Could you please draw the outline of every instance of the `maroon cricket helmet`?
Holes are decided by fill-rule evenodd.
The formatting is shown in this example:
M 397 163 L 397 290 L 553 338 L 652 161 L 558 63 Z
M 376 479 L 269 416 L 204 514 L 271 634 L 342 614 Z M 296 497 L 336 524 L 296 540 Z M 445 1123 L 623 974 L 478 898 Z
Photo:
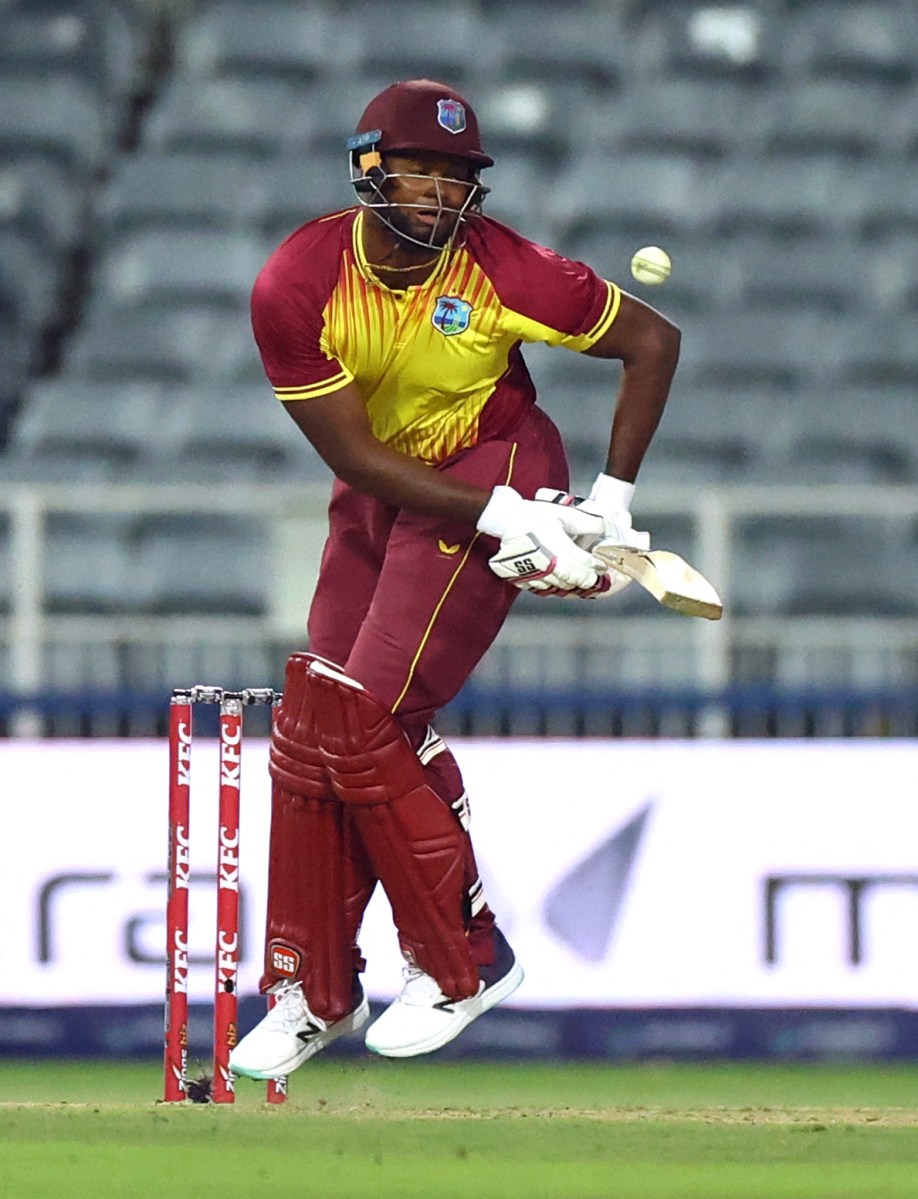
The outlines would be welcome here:
M 449 86 L 429 79 L 419 79 L 394 83 L 380 93 L 370 102 L 360 119 L 354 136 L 347 141 L 351 151 L 372 145 L 379 153 L 406 151 L 424 151 L 450 155 L 467 160 L 476 168 L 493 166 L 493 159 L 483 152 L 477 119 L 473 109 L 461 95 Z

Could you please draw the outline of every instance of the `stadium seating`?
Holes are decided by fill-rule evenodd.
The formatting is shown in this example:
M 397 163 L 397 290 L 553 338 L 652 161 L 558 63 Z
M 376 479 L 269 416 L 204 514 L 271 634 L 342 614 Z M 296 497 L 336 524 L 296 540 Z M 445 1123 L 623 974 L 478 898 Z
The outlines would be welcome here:
M 845 313 L 857 302 L 856 293 L 865 272 L 865 256 L 859 243 L 850 239 L 833 239 L 811 235 L 794 238 L 748 238 L 728 244 L 728 256 L 739 272 L 737 297 L 744 308 L 766 320 L 768 312 L 797 311 L 804 317 L 809 313 Z
M 87 197 L 73 187 L 66 171 L 38 154 L 12 159 L 0 165 L 0 229 L 14 232 L 33 241 L 39 241 L 57 251 L 66 251 L 78 245 L 88 232 L 89 217 Z
M 319 129 L 308 90 L 272 76 L 199 78 L 193 75 L 178 75 L 168 82 L 153 104 L 142 132 L 143 146 L 151 150 L 176 153 L 236 155 L 241 171 L 252 170 L 252 159 L 257 166 L 292 147 L 303 147 Z
M 48 520 L 43 571 L 47 611 L 57 614 L 114 613 L 123 609 L 132 585 L 133 570 L 130 547 L 130 518 L 118 516 L 54 514 Z
M 918 230 L 918 173 L 915 169 L 915 162 L 893 157 L 879 159 L 872 163 L 869 173 L 862 170 L 849 189 L 850 219 L 855 232 L 867 241 L 876 241 L 899 235 L 910 235 L 913 239 Z
M 10 522 L 5 517 L 0 520 L 0 613 L 7 615 L 10 609 L 13 591 L 11 542 Z
M 850 82 L 873 81 L 897 85 L 912 82 L 918 77 L 918 34 L 914 9 L 910 4 L 840 3 L 836 0 L 812 0 L 791 15 L 786 42 L 790 68 L 812 78 L 828 78 Z
M 268 600 L 264 585 L 267 576 L 267 541 L 262 527 L 256 520 L 224 517 L 207 517 L 195 512 L 187 516 L 144 518 L 135 530 L 128 592 L 131 608 L 151 614 L 197 614 L 257 615 L 266 612 Z
M 806 319 L 785 309 L 767 315 L 748 311 L 722 311 L 702 321 L 693 321 L 690 334 L 684 341 L 679 370 L 686 381 L 699 386 L 770 385 L 792 393 L 820 381 L 835 363 L 846 333 L 847 325 L 843 318 L 809 314 Z
M 60 254 L 56 254 L 51 246 L 37 238 L 32 238 L 14 229 L 0 227 L 0 267 L 4 294 L 23 329 L 31 332 L 30 340 L 34 341 L 37 331 L 52 318 L 62 300 L 65 265 Z
M 762 114 L 762 93 L 758 87 L 733 79 L 658 78 L 637 73 L 629 78 L 613 101 L 615 119 L 611 120 L 606 105 L 584 105 L 579 131 L 582 142 L 596 153 L 649 153 L 690 155 L 700 162 L 716 160 L 745 151 L 756 137 Z
M 252 227 L 263 204 L 262 169 L 234 153 L 220 152 L 159 152 L 152 150 L 131 157 L 119 165 L 99 202 L 100 217 L 105 221 L 110 241 L 122 242 L 124 234 L 148 230 L 157 230 L 179 238 L 187 230 L 219 230 Z
M 918 611 L 915 565 L 908 561 L 894 525 L 881 519 L 850 516 L 759 518 L 749 524 L 738 539 L 731 586 L 731 604 L 737 613 L 779 612 L 790 615 L 845 614 L 872 616 L 914 616 Z M 869 552 L 871 569 L 864 570 L 864 556 Z
M 9 443 L 14 453 L 37 460 L 66 462 L 79 472 L 97 462 L 108 463 L 112 468 L 129 467 L 153 450 L 160 436 L 167 400 L 161 387 L 134 382 L 81 382 L 52 379 L 37 384 L 30 392 L 29 401 L 15 422 Z
M 390 0 L 384 5 L 364 5 L 358 19 L 345 28 L 354 35 L 355 41 L 346 38 L 335 56 L 352 52 L 363 67 L 377 74 L 387 74 L 390 82 L 406 78 L 427 77 L 451 82 L 455 85 L 465 84 L 473 74 L 475 58 L 488 50 L 484 31 L 473 3 L 458 2 L 432 9 L 424 0 Z
M 52 642 L 46 649 L 46 671 L 49 677 L 55 679 L 55 690 L 94 690 L 107 691 L 116 690 L 123 685 L 123 670 L 118 646 L 104 643 L 74 644 Z M 65 729 L 57 722 L 56 735 L 78 735 L 78 728 Z M 99 728 L 94 720 L 94 730 Z M 111 732 L 116 735 L 114 727 Z
M 857 481 L 883 483 L 907 483 L 915 478 L 918 466 L 918 406 L 913 385 L 874 385 L 856 382 L 842 375 L 840 379 L 824 388 L 814 388 L 809 402 L 793 403 L 793 441 L 789 455 L 800 478 L 813 482 Z
M 784 51 L 781 20 L 775 7 L 765 4 L 741 4 L 725 6 L 689 2 L 683 3 L 645 4 L 636 34 L 635 47 L 639 61 L 662 75 L 707 80 L 726 79 L 772 85 L 779 77 Z
M 0 37 L 0 439 L 0 481 L 326 479 L 328 472 L 270 395 L 245 311 L 252 281 L 274 244 L 315 215 L 353 203 L 343 143 L 364 103 L 397 76 L 433 74 L 465 88 L 477 106 L 486 148 L 496 156 L 485 211 L 585 262 L 675 319 L 683 329 L 682 361 L 670 404 L 641 476 L 648 483 L 913 482 L 918 478 L 918 130 L 918 23 L 908 0 L 774 0 L 718 5 L 692 0 L 640 0 L 624 5 L 554 0 L 461 0 L 437 10 L 417 0 L 378 4 L 356 0 L 213 0 L 152 6 L 136 0 L 6 0 Z M 77 519 L 55 523 L 49 545 L 49 597 L 56 611 L 261 613 L 265 540 L 255 524 L 136 524 Z M 795 524 L 749 522 L 740 541 L 734 587 L 740 613 L 867 612 L 868 599 L 836 546 L 852 529 L 832 526 L 808 560 Z M 620 368 L 567 353 L 525 348 L 544 405 L 564 432 L 576 479 L 589 481 L 605 451 Z M 663 244 L 675 267 L 665 288 L 644 287 L 629 276 L 630 257 L 641 244 Z M 914 611 L 905 585 L 891 590 L 889 614 Z M 55 665 L 62 679 L 84 677 L 79 654 Z M 890 558 L 898 552 L 895 530 L 871 530 Z M 128 670 L 140 682 L 150 664 L 138 650 Z M 99 668 L 99 684 L 126 668 L 112 658 Z M 243 669 L 227 649 L 218 669 Z M 9 532 L 0 527 L 0 580 Z
M 855 84 L 838 79 L 815 79 L 781 93 L 762 112 L 757 139 L 765 152 L 801 159 L 811 155 L 818 157 L 830 155 L 861 159 L 882 152 L 887 136 L 887 122 L 893 97 L 888 86 L 872 80 Z
M 524 159 L 532 168 L 553 173 L 567 155 L 572 132 L 579 123 L 590 93 L 578 79 L 548 83 L 536 77 L 515 82 L 500 79 L 484 82 L 476 88 L 476 104 L 485 148 L 495 159 L 495 166 L 486 172 L 487 183 L 493 185 L 506 161 Z M 548 186 L 549 180 L 543 177 L 535 186 L 536 192 Z M 520 186 L 515 181 L 510 186 Z
M 642 479 L 673 482 L 703 479 L 709 484 L 747 481 L 755 475 L 775 470 L 775 464 L 786 457 L 790 435 L 791 409 L 783 391 L 778 388 L 741 386 L 692 388 L 677 382 L 648 455 Z
M 148 381 L 175 384 L 233 378 L 240 366 L 255 353 L 247 315 L 243 312 L 220 313 L 210 307 L 180 308 L 155 308 L 119 313 L 116 307 L 99 309 L 74 336 L 68 347 L 63 377 L 131 382 Z M 116 324 L 117 336 L 112 335 Z
M 217 227 L 209 229 L 181 230 L 141 230 L 113 244 L 99 266 L 96 278 L 96 299 L 101 306 L 109 305 L 123 312 L 158 306 L 180 309 L 186 307 L 238 310 L 246 310 L 253 282 L 266 257 L 266 248 L 258 236 Z
M 20 0 L 7 5 L 3 20 L 3 36 L 0 40 L 0 75 L 10 73 L 31 74 L 40 79 L 62 74 L 77 77 L 107 102 L 118 106 L 127 96 L 140 65 L 146 21 L 142 7 L 96 0 Z
M 316 150 L 328 161 L 337 154 L 340 164 L 336 172 L 347 177 L 348 167 L 346 140 L 353 132 L 357 118 L 373 97 L 393 82 L 391 71 L 371 67 L 365 64 L 355 72 L 335 73 L 307 87 L 301 96 L 307 114 L 303 119 L 292 122 L 288 131 L 288 140 L 281 149 L 281 153 L 295 153 L 309 159 Z M 296 141 L 289 140 L 291 134 L 296 136 Z
M 111 148 L 113 133 L 103 105 L 83 79 L 62 74 L 43 78 L 33 75 L 21 76 L 0 72 L 0 155 L 4 161 L 40 155 L 66 169 L 75 182 L 82 183 L 100 167 Z
M 831 236 L 852 231 L 865 185 L 863 166 L 829 157 L 809 157 L 803 167 L 800 160 L 781 156 L 758 158 L 747 155 L 740 155 L 711 166 L 704 174 L 705 213 L 709 219 L 709 230 L 718 237 L 760 235 L 778 238 L 809 236 Z
M 323 6 L 312 3 L 269 3 L 258 5 L 238 2 L 206 5 L 181 31 L 178 48 L 179 68 L 192 76 L 218 78 L 256 78 L 300 81 L 322 75 L 342 49 L 339 30 L 333 27 Z
M 18 398 L 26 382 L 29 363 L 29 350 L 25 331 L 13 294 L 4 287 L 5 281 L 0 275 L 0 438 L 5 440 L 8 425 L 16 409 Z M 2 240 L 0 240 L 0 254 L 2 254 Z
M 247 616 L 264 612 L 266 599 L 262 582 L 266 577 L 266 542 L 262 528 L 256 521 L 215 517 L 110 517 L 97 514 L 90 516 L 55 515 L 49 518 L 44 569 L 47 611 L 54 613 L 111 613 L 125 610 L 150 614 L 222 612 Z
M 645 240 L 656 241 L 678 232 L 694 231 L 705 221 L 707 214 L 702 168 L 689 155 L 635 154 L 605 158 L 589 152 L 575 157 L 560 175 L 549 203 L 550 216 L 562 237 L 612 230 L 631 237 L 638 246 Z
M 885 386 L 918 387 L 918 340 L 915 336 L 915 324 L 914 313 L 891 314 L 884 313 L 876 315 L 864 314 L 861 320 L 845 330 L 845 335 L 838 348 L 836 379 L 840 382 L 863 383 L 877 388 Z
M 165 418 L 161 434 L 163 452 L 192 478 L 203 472 L 208 478 L 232 481 L 245 477 L 260 481 L 328 479 L 328 471 L 306 439 L 294 426 L 273 394 L 265 379 L 257 383 L 241 383 L 174 389 L 170 392 L 171 406 Z
M 149 646 L 139 642 L 126 644 L 122 652 L 121 677 L 124 685 L 144 694 L 168 694 L 174 686 L 200 679 L 220 679 L 228 689 L 240 689 L 252 685 L 252 680 L 270 680 L 277 677 L 278 654 L 273 647 L 250 643 L 228 631 L 225 643 L 175 642 L 165 646 Z M 246 734 L 257 729 L 257 713 L 246 714 Z
M 621 18 L 615 6 L 603 5 L 583 8 L 574 16 L 563 8 L 536 3 L 530 6 L 523 0 L 518 4 L 494 11 L 487 24 L 487 32 L 481 52 L 493 60 L 494 78 L 513 81 L 540 79 L 552 86 L 569 84 L 573 79 L 585 82 L 594 88 L 594 103 L 610 114 L 614 107 L 613 94 L 625 70 Z
M 350 206 L 356 201 L 349 181 L 347 157 L 343 149 L 336 151 L 316 152 L 307 156 L 281 157 L 266 166 L 263 178 L 264 195 L 259 218 L 259 228 L 271 248 L 309 219 Z

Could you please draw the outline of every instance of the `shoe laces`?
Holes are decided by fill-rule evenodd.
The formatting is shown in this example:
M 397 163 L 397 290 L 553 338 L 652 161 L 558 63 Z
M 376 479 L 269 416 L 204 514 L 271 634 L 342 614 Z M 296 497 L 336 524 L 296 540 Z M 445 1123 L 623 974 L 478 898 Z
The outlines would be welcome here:
M 283 985 L 278 991 L 274 992 L 276 999 L 268 1017 L 272 1025 L 280 1028 L 286 1033 L 295 1032 L 304 1019 L 311 1018 L 305 998 L 302 992 L 302 986 L 300 982 Z
M 404 986 L 399 998 L 402 1002 L 416 1006 L 428 1006 L 446 999 L 435 979 L 416 966 L 408 964 L 403 968 Z

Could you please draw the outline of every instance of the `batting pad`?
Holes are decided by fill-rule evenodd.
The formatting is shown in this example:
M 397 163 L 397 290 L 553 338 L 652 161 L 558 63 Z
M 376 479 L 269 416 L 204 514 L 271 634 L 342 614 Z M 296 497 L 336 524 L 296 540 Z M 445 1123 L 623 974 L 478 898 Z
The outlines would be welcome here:
M 320 755 L 335 793 L 351 812 L 364 847 L 389 900 L 404 953 L 437 982 L 445 995 L 456 1000 L 477 993 L 480 978 L 470 956 L 464 917 L 464 834 L 453 812 L 427 784 L 421 764 L 402 728 L 388 710 L 358 682 L 322 661 L 312 661 L 308 668 Z
M 268 891 L 264 990 L 283 980 L 300 980 L 312 1011 L 332 1024 L 354 1010 L 354 973 L 364 967 L 355 942 L 363 913 L 377 881 L 350 814 L 332 790 L 317 744 L 306 669 L 312 656 L 292 655 L 287 667 L 284 695 L 276 715 L 269 764 L 273 782 Z

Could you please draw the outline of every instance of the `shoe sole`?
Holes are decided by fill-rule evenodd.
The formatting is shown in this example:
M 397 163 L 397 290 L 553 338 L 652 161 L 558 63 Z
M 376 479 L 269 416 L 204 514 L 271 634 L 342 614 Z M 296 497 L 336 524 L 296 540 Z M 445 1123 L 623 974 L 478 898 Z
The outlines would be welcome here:
M 372 1043 L 372 1026 L 366 1035 L 365 1042 L 368 1049 L 382 1056 L 397 1058 L 415 1056 L 432 1052 L 444 1046 L 454 1039 L 476 1019 L 513 993 L 520 985 L 524 978 L 524 972 L 518 962 L 514 961 L 513 965 L 506 975 L 480 996 L 476 1005 L 470 1008 L 462 1022 L 420 1042 L 392 1047 L 381 1047 Z
M 269 1072 L 239 1066 L 230 1059 L 230 1068 L 233 1074 L 259 1081 L 267 1081 L 289 1074 L 323 1049 L 342 1036 L 358 1031 L 368 1020 L 370 1014 L 368 1001 L 365 996 L 360 1006 L 351 1013 L 334 1024 L 323 1033 L 304 1045 L 301 1050 Z

